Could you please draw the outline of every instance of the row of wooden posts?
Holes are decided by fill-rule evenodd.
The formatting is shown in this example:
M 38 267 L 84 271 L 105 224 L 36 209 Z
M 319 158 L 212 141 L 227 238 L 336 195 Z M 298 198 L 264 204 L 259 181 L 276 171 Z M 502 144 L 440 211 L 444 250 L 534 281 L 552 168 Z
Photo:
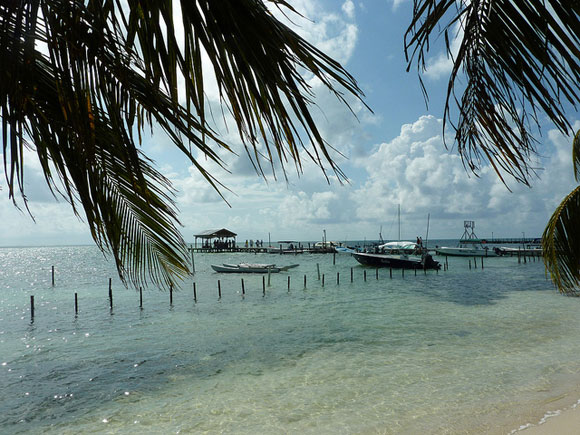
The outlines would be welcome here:
M 264 297 L 266 293 L 266 286 L 270 287 L 271 276 L 268 272 L 266 285 L 266 276 L 262 276 L 262 291 Z M 109 278 L 109 299 L 110 309 L 113 309 L 113 301 L 112 278 Z M 325 275 L 320 273 L 320 267 L 317 262 L 317 277 L 323 288 L 325 284 Z M 34 296 L 30 296 L 30 310 L 32 319 L 34 316 Z M 75 314 L 78 314 L 78 296 L 75 292 L 74 297 Z M 218 296 L 220 300 L 222 296 L 221 281 L 217 280 Z M 241 286 L 242 296 L 245 296 L 246 292 L 244 279 L 241 277 Z M 193 282 L 193 291 L 194 301 L 197 302 L 197 293 L 196 282 Z M 139 288 L 140 300 L 139 308 L 143 308 L 143 298 L 142 287 Z M 170 305 L 173 305 L 173 287 L 170 285 L 169 293 L 170 301 Z M 443 271 L 449 270 L 448 259 L 446 255 L 443 265 Z M 52 265 L 52 286 L 55 287 L 55 269 Z M 354 279 L 354 274 L 352 266 L 350 269 L 350 282 L 352 283 Z M 340 285 L 340 272 L 336 273 L 336 284 Z M 477 257 L 473 257 L 473 267 L 476 268 L 478 267 Z M 375 278 L 379 280 L 379 268 L 375 268 Z M 480 257 L 480 267 L 484 270 L 484 262 L 483 257 Z M 366 283 L 367 280 L 367 270 L 363 270 L 363 278 Z M 307 285 L 307 276 L 304 274 L 303 283 L 305 289 Z M 287 278 L 287 288 L 290 292 L 290 275 Z M 392 280 L 393 274 L 393 269 L 389 267 L 389 276 Z M 468 262 L 469 269 L 472 269 L 472 262 L 470 258 Z M 401 269 L 401 275 L 404 279 L 405 273 L 405 269 Z M 523 256 L 523 262 L 527 263 L 526 256 Z M 414 275 L 417 276 L 417 269 L 414 269 Z M 521 263 L 521 259 L 518 255 L 518 263 Z M 333 264 L 335 264 L 335 260 L 333 257 Z M 427 273 L 426 268 L 423 273 Z M 534 257 L 533 261 L 536 261 Z
M 266 285 L 266 276 L 262 276 L 262 291 L 264 297 L 266 293 L 266 287 L 271 286 L 271 273 L 268 272 Z M 109 278 L 108 292 L 110 309 L 113 309 L 113 301 L 112 278 Z M 323 288 L 325 284 L 325 274 L 321 274 L 319 265 L 317 262 L 317 277 Z M 34 296 L 30 296 L 30 309 L 32 319 L 35 313 L 34 302 Z M 78 295 L 75 291 L 74 298 L 75 314 L 78 314 Z M 221 280 L 217 280 L 218 298 L 222 298 Z M 143 296 L 142 287 L 139 288 L 140 302 L 139 307 L 143 309 Z M 193 282 L 193 291 L 194 301 L 197 302 L 197 291 L 196 282 Z M 241 277 L 241 284 L 242 296 L 245 296 L 246 292 L 244 279 Z M 169 293 L 170 301 L 170 305 L 173 305 L 173 287 L 170 285 Z M 52 286 L 55 287 L 55 269 L 52 265 Z M 354 282 L 354 270 L 351 266 L 350 273 L 350 282 Z M 287 276 L 287 288 L 290 292 L 291 284 L 291 277 Z M 307 286 L 307 276 L 305 274 L 302 281 L 305 289 Z M 336 284 L 340 285 L 340 273 L 337 271 L 336 280 Z M 378 281 L 379 278 L 379 268 L 375 268 L 375 276 Z M 366 283 L 367 280 L 367 270 L 363 270 L 363 278 Z M 393 269 L 389 267 L 389 275 L 392 280 L 393 274 Z M 401 269 L 401 274 L 404 279 L 405 273 L 405 269 Z M 444 270 L 448 270 L 447 261 L 444 266 Z M 414 269 L 414 275 L 417 276 L 417 269 Z M 426 270 L 423 271 L 426 275 Z

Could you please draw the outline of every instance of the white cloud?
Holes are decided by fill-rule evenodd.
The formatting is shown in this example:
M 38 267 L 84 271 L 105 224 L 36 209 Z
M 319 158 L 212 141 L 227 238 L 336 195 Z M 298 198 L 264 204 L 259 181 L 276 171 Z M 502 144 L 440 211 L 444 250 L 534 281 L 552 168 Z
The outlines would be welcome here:
M 570 149 L 569 140 L 554 131 L 550 132 L 548 136 L 550 155 L 543 161 L 544 167 L 540 179 L 534 180 L 532 189 L 511 182 L 512 193 L 504 186 L 490 166 L 482 167 L 479 178 L 465 172 L 459 156 L 445 150 L 441 137 L 441 121 L 430 116 L 423 116 L 412 124 L 404 125 L 399 136 L 389 142 L 383 143 L 365 158 L 358 158 L 356 163 L 368 172 L 368 177 L 356 193 L 356 217 L 362 221 L 384 222 L 388 216 L 392 216 L 400 203 L 406 219 L 407 228 L 423 228 L 426 215 L 431 213 L 432 232 L 440 237 L 460 237 L 463 220 L 478 220 L 478 227 L 485 236 L 495 235 L 512 236 L 522 231 L 539 236 L 549 216 L 558 202 L 572 187 L 571 157 L 561 152 L 562 147 Z
M 354 4 L 352 0 L 347 0 L 343 3 L 342 8 L 342 10 L 349 19 L 354 19 L 355 15 L 355 8 Z
M 453 60 L 459 51 L 463 38 L 463 28 L 458 22 L 450 32 L 450 49 L 451 53 L 447 53 L 447 50 L 445 49 L 434 57 L 428 59 L 425 74 L 426 77 L 432 80 L 437 80 L 441 78 L 447 78 L 451 72 L 453 67 Z

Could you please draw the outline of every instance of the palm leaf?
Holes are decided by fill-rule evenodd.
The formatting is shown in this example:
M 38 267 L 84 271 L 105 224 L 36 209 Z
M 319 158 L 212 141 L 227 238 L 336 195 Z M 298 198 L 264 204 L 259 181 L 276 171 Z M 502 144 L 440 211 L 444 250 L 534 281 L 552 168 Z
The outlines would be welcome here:
M 580 129 L 575 135 L 572 146 L 572 157 L 575 177 L 578 182 L 580 182 Z
M 580 219 L 580 185 L 562 201 L 551 217 L 542 237 L 542 243 L 545 266 L 557 288 L 563 293 L 571 295 L 580 295 L 578 290 L 580 283 L 580 227 L 578 223 Z
M 536 151 L 532 131 L 539 127 L 538 112 L 542 111 L 562 132 L 567 134 L 571 128 L 564 109 L 566 103 L 576 107 L 580 96 L 580 26 L 580 3 L 572 0 L 532 0 L 524 2 L 509 0 L 476 0 L 458 3 L 454 0 L 415 0 L 412 21 L 405 35 L 405 49 L 410 67 L 415 61 L 420 77 L 426 67 L 426 55 L 430 48 L 430 38 L 440 27 L 445 37 L 446 48 L 451 56 L 451 40 L 456 36 L 453 32 L 456 24 L 462 27 L 460 48 L 453 58 L 454 64 L 449 80 L 445 107 L 444 126 L 451 124 L 455 131 L 455 143 L 467 167 L 476 173 L 483 163 L 490 162 L 500 177 L 505 173 L 526 184 L 535 171 L 529 162 Z M 465 78 L 466 86 L 461 85 Z
M 2 120 L 2 143 L 9 196 L 15 200 L 18 193 L 24 198 L 23 148 L 29 141 L 36 150 L 50 189 L 70 202 L 75 212 L 85 217 L 98 247 L 113 254 L 121 277 L 136 285 L 148 281 L 165 287 L 187 272 L 188 265 L 170 184 L 137 149 L 145 127 L 160 125 L 176 146 L 218 192 L 224 187 L 206 170 L 195 155 L 201 156 L 224 167 L 218 149 L 233 150 L 208 126 L 204 96 L 205 82 L 201 67 L 205 55 L 210 59 L 223 102 L 232 116 L 246 150 L 259 173 L 263 174 L 257 152 L 260 141 L 264 144 L 273 170 L 276 157 L 283 166 L 292 160 L 300 172 L 300 147 L 304 147 L 323 171 L 326 164 L 340 177 L 344 175 L 332 159 L 331 148 L 324 142 L 310 114 L 312 94 L 307 82 L 297 71 L 302 67 L 314 74 L 344 101 L 341 90 L 359 97 L 363 96 L 354 79 L 339 65 L 274 18 L 261 0 L 180 1 L 183 39 L 177 40 L 178 30 L 172 1 L 92 0 L 85 2 L 36 0 L 29 2 L 2 2 L 0 6 L 0 116 Z M 272 0 L 272 5 L 293 9 L 284 1 Z M 184 95 L 180 94 L 178 82 L 185 79 Z

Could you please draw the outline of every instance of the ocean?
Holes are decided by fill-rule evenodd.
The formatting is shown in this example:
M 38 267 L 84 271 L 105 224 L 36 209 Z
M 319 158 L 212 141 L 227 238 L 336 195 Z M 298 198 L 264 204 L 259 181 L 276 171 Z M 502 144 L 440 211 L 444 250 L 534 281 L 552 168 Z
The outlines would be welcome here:
M 169 292 L 150 288 L 143 290 L 143 308 L 139 306 L 139 292 L 122 287 L 113 265 L 93 246 L 0 248 L 0 432 L 4 434 L 152 433 L 319 434 L 508 434 L 529 423 L 537 423 L 545 414 L 578 402 L 580 378 L 580 299 L 559 295 L 546 277 L 542 261 L 518 261 L 517 257 L 489 258 L 470 268 L 467 258 L 448 257 L 449 270 L 426 273 L 383 269 L 364 268 L 348 255 L 319 254 L 282 255 L 262 254 L 195 254 L 195 275 L 174 291 L 171 305 Z M 218 274 L 209 265 L 238 262 L 300 264 L 297 268 L 267 277 L 260 275 Z M 113 308 L 109 306 L 109 278 L 112 278 Z M 34 318 L 30 310 L 30 296 L 34 296 Z M 55 286 L 51 282 L 51 267 L 55 267 Z M 78 297 L 78 314 L 75 310 L 75 292 Z M 195 281 L 197 301 L 192 290 Z

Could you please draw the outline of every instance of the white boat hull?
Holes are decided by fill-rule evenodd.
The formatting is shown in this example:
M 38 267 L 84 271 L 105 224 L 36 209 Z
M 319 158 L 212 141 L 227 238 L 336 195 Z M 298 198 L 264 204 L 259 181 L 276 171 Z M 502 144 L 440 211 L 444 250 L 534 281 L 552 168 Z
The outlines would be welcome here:
M 434 249 L 437 255 L 459 256 L 474 257 L 497 257 L 498 255 L 493 248 L 473 248 L 451 247 L 441 247 Z

